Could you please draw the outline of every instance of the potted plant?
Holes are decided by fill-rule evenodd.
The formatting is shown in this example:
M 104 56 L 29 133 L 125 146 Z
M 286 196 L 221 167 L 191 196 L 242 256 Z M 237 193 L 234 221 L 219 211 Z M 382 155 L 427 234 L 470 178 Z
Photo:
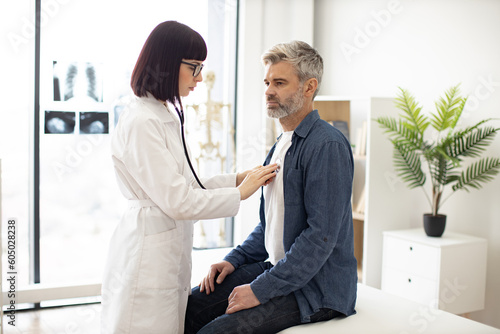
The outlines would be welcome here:
M 484 183 L 491 181 L 500 170 L 500 158 L 481 157 L 487 146 L 491 144 L 496 134 L 500 129 L 485 125 L 493 119 L 485 119 L 472 126 L 459 129 L 457 126 L 468 98 L 460 97 L 459 84 L 446 91 L 444 96 L 435 102 L 436 112 L 432 113 L 428 117 L 422 113 L 422 109 L 409 92 L 401 88 L 396 100 L 396 107 L 401 110 L 400 118 L 386 117 L 380 117 L 375 119 L 388 135 L 394 147 L 393 160 L 396 171 L 398 175 L 410 189 L 422 187 L 431 207 L 432 212 L 424 215 L 424 229 L 428 236 L 440 237 L 444 231 L 446 220 L 446 215 L 438 213 L 442 205 L 455 191 L 464 190 L 468 192 L 471 188 L 480 189 Z M 425 181 L 430 178 L 432 192 L 430 196 L 424 187 Z M 451 186 L 451 193 L 443 200 L 443 192 L 447 186 Z M 465 168 L 462 163 L 467 159 L 475 160 Z M 432 141 L 428 136 L 435 137 Z

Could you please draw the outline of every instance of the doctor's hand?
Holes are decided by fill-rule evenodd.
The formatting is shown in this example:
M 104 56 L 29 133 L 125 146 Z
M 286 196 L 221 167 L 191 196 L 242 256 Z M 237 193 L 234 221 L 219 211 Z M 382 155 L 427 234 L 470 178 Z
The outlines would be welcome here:
M 236 187 L 238 187 L 246 177 L 250 170 L 247 170 L 239 173 L 237 173 L 236 182 Z M 257 166 L 256 168 L 258 168 Z
M 233 265 L 227 261 L 222 261 L 214 264 L 210 267 L 208 275 L 202 279 L 201 283 L 199 284 L 200 288 L 200 292 L 204 292 L 208 295 L 215 290 L 215 278 L 217 277 L 216 284 L 221 284 L 227 275 L 231 274 L 235 269 Z
M 255 168 L 243 173 L 247 173 L 245 177 L 241 183 L 237 188 L 239 189 L 242 201 L 249 197 L 262 186 L 269 184 L 276 175 L 277 164 L 271 164 L 266 166 L 259 166 Z M 238 183 L 238 176 L 237 181 Z
M 226 314 L 231 314 L 236 312 L 254 307 L 260 305 L 260 302 L 255 295 L 252 290 L 249 284 L 239 286 L 235 287 L 231 293 L 228 299 L 228 306 L 226 310 Z
M 257 169 L 262 168 L 262 165 L 259 165 L 250 170 L 242 171 L 244 172 L 237 173 L 236 182 L 236 187 L 237 187 L 241 184 L 248 174 L 249 173 L 252 171 L 259 170 Z

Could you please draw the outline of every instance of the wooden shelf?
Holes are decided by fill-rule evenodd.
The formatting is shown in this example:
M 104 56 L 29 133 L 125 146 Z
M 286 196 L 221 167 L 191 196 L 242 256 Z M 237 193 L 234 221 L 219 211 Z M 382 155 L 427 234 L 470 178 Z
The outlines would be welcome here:
M 362 221 L 366 218 L 365 217 L 364 213 L 354 212 L 352 214 L 354 220 L 358 220 Z

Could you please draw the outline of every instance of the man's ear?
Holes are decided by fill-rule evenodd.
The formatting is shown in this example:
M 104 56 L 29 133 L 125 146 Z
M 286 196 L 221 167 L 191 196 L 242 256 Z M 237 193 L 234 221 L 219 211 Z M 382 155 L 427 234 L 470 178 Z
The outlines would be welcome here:
M 312 97 L 317 89 L 318 87 L 318 82 L 316 78 L 311 78 L 307 80 L 306 80 L 303 87 L 304 87 L 304 96 L 307 97 Z

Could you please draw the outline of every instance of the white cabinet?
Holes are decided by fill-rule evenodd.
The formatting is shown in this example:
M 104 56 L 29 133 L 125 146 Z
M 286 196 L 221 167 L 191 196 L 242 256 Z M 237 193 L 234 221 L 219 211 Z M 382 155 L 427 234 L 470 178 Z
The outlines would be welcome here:
M 419 302 L 432 308 L 438 308 L 456 314 L 461 314 L 484 309 L 486 270 L 487 243 L 485 239 L 470 236 L 446 231 L 441 238 L 427 237 L 422 229 L 413 229 L 411 230 L 387 231 L 383 233 L 382 290 L 397 295 Z

